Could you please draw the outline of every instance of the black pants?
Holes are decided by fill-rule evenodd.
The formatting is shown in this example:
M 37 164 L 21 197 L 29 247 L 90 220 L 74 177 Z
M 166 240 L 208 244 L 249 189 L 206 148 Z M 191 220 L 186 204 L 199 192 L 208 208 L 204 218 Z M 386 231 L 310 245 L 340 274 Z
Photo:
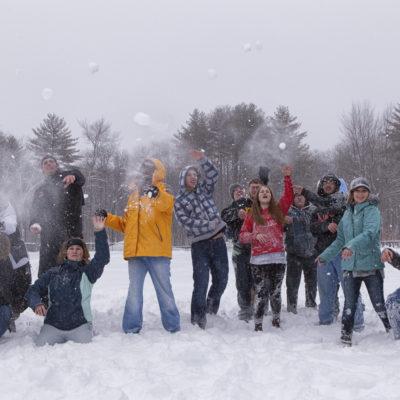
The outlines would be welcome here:
M 255 323 L 262 323 L 266 305 L 269 299 L 270 301 L 272 312 L 275 319 L 280 317 L 281 305 L 281 288 L 285 271 L 285 264 L 278 264 L 256 265 L 252 264 L 251 266 L 255 290 L 254 309 L 255 307 Z
M 250 261 L 250 252 L 246 252 L 240 253 L 234 253 L 232 259 L 235 273 L 237 293 L 237 298 L 238 304 L 240 308 L 239 313 L 239 318 L 250 319 L 253 315 L 253 300 L 254 288 L 252 275 Z
M 387 314 L 383 290 L 383 278 L 380 271 L 376 271 L 375 274 L 364 277 L 353 277 L 352 271 L 343 271 L 343 289 L 345 297 L 345 302 L 342 317 L 342 335 L 351 336 L 353 330 L 356 307 L 360 292 L 362 281 L 366 285 L 371 302 L 374 308 L 381 320 L 386 330 L 390 329 L 390 323 Z
M 63 231 L 55 232 L 50 231 L 48 232 L 44 231 L 43 227 L 42 227 L 39 264 L 38 277 L 39 277 L 46 272 L 51 268 L 57 265 L 57 259 L 63 243 L 67 239 L 67 235 L 62 232 Z
M 315 257 L 300 257 L 296 255 L 288 253 L 287 256 L 287 273 L 286 277 L 287 295 L 287 301 L 288 309 L 296 309 L 297 307 L 298 294 L 302 271 L 304 275 L 306 301 L 306 307 L 316 307 L 317 281 L 317 267 L 315 263 Z

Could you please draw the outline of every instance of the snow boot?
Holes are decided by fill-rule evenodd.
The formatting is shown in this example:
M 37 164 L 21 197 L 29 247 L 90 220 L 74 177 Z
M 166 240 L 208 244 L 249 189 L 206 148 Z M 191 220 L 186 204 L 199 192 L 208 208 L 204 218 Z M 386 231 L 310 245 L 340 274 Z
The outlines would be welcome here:
M 254 331 L 263 331 L 262 323 L 255 323 L 255 326 Z
M 280 317 L 278 316 L 274 316 L 272 320 L 272 326 L 277 327 L 275 328 L 280 328 Z
M 344 346 L 349 347 L 353 346 L 352 345 L 352 338 L 351 334 L 349 334 L 342 332 L 341 337 L 341 342 Z

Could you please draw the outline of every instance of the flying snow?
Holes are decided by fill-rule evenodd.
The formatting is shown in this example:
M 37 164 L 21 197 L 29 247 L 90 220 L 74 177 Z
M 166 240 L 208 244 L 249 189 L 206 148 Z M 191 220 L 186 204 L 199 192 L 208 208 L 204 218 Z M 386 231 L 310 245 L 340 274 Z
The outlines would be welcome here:
M 281 150 L 285 150 L 286 148 L 286 143 L 282 142 L 279 144 L 279 149 Z
M 99 70 L 99 64 L 98 64 L 95 62 L 90 62 L 88 65 L 90 73 L 93 74 L 97 73 Z
M 263 45 L 261 41 L 259 40 L 258 39 L 255 43 L 255 49 L 259 51 L 261 51 L 263 49 Z
M 53 90 L 50 88 L 44 88 L 42 91 L 42 98 L 47 101 L 51 99 L 53 95 Z
M 142 126 L 146 126 L 150 125 L 151 121 L 151 119 L 149 115 L 145 113 L 141 112 L 139 112 L 135 114 L 134 118 L 134 122 L 139 125 Z
M 243 46 L 244 53 L 245 52 L 250 52 L 252 49 L 252 45 L 249 43 L 245 43 Z
M 207 70 L 209 79 L 216 79 L 218 76 L 218 74 L 216 70 L 212 68 L 211 68 Z

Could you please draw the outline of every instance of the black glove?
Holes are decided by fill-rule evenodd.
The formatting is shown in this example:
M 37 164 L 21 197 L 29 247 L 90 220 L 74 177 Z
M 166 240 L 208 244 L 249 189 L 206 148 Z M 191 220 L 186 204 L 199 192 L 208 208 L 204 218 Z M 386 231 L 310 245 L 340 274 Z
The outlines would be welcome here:
M 99 216 L 105 218 L 107 218 L 108 213 L 107 212 L 105 209 L 100 209 L 100 208 L 95 211 L 95 216 Z
M 270 171 L 268 167 L 264 166 L 260 166 L 259 169 L 259 177 L 262 182 L 264 185 L 268 185 L 269 181 L 269 173 Z
M 143 195 L 144 195 L 150 198 L 155 198 L 157 197 L 159 193 L 159 189 L 155 186 L 151 185 L 152 186 L 146 186 L 143 191 Z

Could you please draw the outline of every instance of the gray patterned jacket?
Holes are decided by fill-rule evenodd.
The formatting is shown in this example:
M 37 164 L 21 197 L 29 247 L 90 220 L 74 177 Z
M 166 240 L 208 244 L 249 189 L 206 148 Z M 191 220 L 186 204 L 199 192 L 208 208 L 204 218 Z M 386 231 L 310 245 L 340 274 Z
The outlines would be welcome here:
M 225 223 L 223 222 L 217 209 L 213 197 L 214 187 L 218 179 L 218 171 L 209 159 L 205 157 L 199 162 L 199 168 L 191 166 L 187 166 L 181 171 L 179 179 L 180 189 L 175 201 L 175 216 L 180 225 L 182 225 L 186 232 L 191 243 L 211 238 L 217 233 L 226 227 Z M 199 172 L 199 178 L 198 183 L 195 189 L 191 191 L 187 190 L 185 184 L 185 178 L 188 170 L 192 168 Z

